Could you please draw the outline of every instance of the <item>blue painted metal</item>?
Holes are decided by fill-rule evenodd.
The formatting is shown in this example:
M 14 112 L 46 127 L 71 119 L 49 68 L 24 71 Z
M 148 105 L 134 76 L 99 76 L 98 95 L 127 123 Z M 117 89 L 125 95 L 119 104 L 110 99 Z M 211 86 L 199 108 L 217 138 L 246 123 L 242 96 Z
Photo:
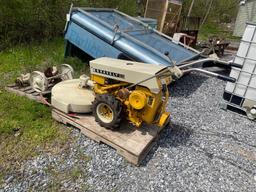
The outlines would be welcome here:
M 146 24 L 147 24 L 154 29 L 157 29 L 157 19 L 148 18 L 140 17 L 135 17 L 135 19 L 137 19 Z
M 92 57 L 96 58 L 105 56 L 115 58 L 128 58 L 132 60 L 153 64 L 160 64 L 168 66 L 172 65 L 170 58 L 178 64 L 184 61 L 190 60 L 200 56 L 199 52 L 185 45 L 178 43 L 174 43 L 171 38 L 155 30 L 148 25 L 136 19 L 116 10 L 110 9 L 74 8 L 71 13 L 71 17 L 65 34 L 65 38 L 68 42 L 77 47 Z M 165 54 L 169 52 L 169 57 Z

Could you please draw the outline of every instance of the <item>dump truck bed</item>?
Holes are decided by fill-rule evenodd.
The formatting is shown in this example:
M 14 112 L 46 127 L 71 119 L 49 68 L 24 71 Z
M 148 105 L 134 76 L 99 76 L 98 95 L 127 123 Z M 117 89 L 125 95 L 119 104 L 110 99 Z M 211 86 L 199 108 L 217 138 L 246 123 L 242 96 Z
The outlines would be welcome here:
M 155 64 L 160 64 L 168 66 L 172 65 L 170 58 L 179 65 L 179 63 L 200 57 L 200 52 L 183 44 L 177 42 L 173 42 L 173 39 L 157 31 L 146 24 L 136 19 L 114 9 L 84 8 L 73 8 L 65 35 L 67 43 L 66 55 L 70 55 L 70 45 L 78 48 L 87 54 L 94 58 L 104 57 L 109 57 L 121 59 L 128 59 L 141 62 Z

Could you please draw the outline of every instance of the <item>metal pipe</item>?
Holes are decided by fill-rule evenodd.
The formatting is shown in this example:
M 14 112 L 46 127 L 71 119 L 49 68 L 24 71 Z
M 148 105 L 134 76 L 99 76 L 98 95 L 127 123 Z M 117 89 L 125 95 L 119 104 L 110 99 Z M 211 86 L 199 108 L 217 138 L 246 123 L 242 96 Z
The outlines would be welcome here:
M 186 74 L 192 72 L 199 72 L 205 74 L 209 76 L 215 77 L 221 80 L 228 81 L 233 83 L 236 82 L 236 79 L 231 77 L 226 76 L 212 72 L 198 68 L 189 68 L 191 69 L 183 70 L 182 69 L 183 74 Z M 167 77 L 171 75 L 169 69 L 171 67 L 166 67 L 159 73 L 150 77 L 140 81 L 125 88 L 130 89 L 134 87 L 151 79 L 157 77 L 162 77 L 166 76 Z
M 132 20 L 138 22 L 144 26 L 144 27 L 148 27 L 149 28 L 153 31 L 159 35 L 164 37 L 172 41 L 174 40 L 170 37 L 160 32 L 155 29 L 151 28 L 148 24 L 143 23 L 142 21 L 138 21 L 138 20 L 132 17 L 131 16 L 119 11 L 114 9 L 114 11 L 126 17 L 127 17 Z M 192 51 L 198 53 L 199 56 L 202 53 L 200 52 L 199 51 L 188 46 L 180 42 L 177 43 L 187 49 Z
M 234 63 L 230 61 L 229 62 L 225 61 L 212 58 L 206 58 L 204 59 L 197 60 L 195 61 L 187 62 L 179 63 L 179 68 L 182 69 L 193 66 L 194 65 L 198 64 L 202 64 L 206 62 L 212 62 L 216 64 L 216 63 L 224 65 L 226 67 L 231 67 L 242 68 L 242 66 Z
M 193 65 L 200 64 L 207 62 L 212 62 L 217 63 L 215 62 L 222 64 L 229 66 L 230 66 L 231 62 L 227 62 L 225 61 L 219 60 L 212 58 L 205 58 L 207 59 L 202 59 L 190 62 L 180 66 L 178 67 L 181 69 L 193 66 Z
M 183 70 L 183 73 L 186 74 L 192 72 L 197 72 L 205 74 L 209 76 L 215 77 L 222 80 L 228 81 L 234 83 L 236 82 L 236 79 L 231 77 L 226 76 L 212 72 L 198 68 L 193 68 L 189 69 Z

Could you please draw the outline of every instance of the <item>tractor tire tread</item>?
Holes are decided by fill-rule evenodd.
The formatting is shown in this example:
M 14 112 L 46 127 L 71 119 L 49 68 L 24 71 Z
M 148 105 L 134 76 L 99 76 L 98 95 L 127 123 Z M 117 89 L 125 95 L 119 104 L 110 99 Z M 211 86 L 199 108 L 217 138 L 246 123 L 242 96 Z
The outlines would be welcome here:
M 94 101 L 93 100 L 92 107 L 93 114 L 95 118 L 95 120 L 96 122 L 103 127 L 114 130 L 120 127 L 120 124 L 122 120 L 122 105 L 120 101 L 116 99 L 113 95 L 106 93 L 108 94 L 97 94 Z M 97 107 L 100 103 L 104 103 L 108 105 L 113 111 L 114 113 L 114 117 L 112 122 L 108 123 L 102 122 L 98 116 L 96 111 Z

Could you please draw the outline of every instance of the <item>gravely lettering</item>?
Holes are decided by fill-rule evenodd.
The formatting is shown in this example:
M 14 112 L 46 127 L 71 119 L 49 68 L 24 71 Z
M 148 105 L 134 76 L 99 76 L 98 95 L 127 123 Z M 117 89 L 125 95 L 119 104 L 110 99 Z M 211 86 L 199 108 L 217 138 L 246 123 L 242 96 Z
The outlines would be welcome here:
M 123 74 L 112 72 L 104 70 L 98 69 L 93 68 L 93 72 L 106 75 L 110 76 L 124 79 L 125 77 L 125 75 Z

